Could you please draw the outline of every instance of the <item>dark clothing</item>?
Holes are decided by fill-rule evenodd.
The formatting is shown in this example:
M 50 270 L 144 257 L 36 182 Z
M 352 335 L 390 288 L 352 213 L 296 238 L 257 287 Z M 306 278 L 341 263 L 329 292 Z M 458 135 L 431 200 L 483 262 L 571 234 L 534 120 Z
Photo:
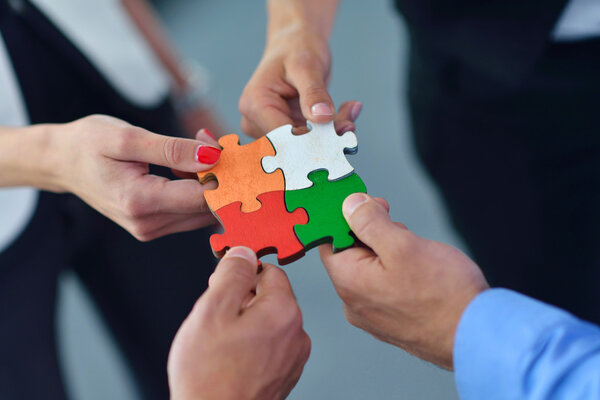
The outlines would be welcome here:
M 206 230 L 173 235 L 146 243 L 139 242 L 121 228 L 72 195 L 41 192 L 35 214 L 23 233 L 0 256 L 0 399 L 66 399 L 57 358 L 55 331 L 57 280 L 59 274 L 70 269 L 75 272 L 91 295 L 132 369 L 144 399 L 168 399 L 166 365 L 169 348 L 176 331 L 205 287 L 215 262 L 209 250 Z M 109 85 L 88 60 L 71 45 L 50 22 L 25 2 L 17 14 L 0 1 L 0 29 L 19 81 L 32 123 L 68 122 L 93 113 L 109 114 L 158 133 L 176 134 L 180 131 L 169 101 L 148 109 L 137 108 L 126 101 Z
M 420 47 L 428 47 L 435 55 L 458 61 L 471 70 L 476 70 L 484 75 L 514 86 L 519 83 L 539 59 L 550 39 L 550 34 L 563 10 L 569 0 L 456 0 L 452 1 L 440 0 L 396 0 L 396 4 L 406 19 L 414 42 Z
M 550 34 L 565 1 L 521 1 L 455 2 L 441 13 L 424 12 L 423 2 L 399 1 L 406 10 L 412 35 L 409 94 L 415 142 L 418 154 L 441 191 L 454 225 L 467 242 L 475 258 L 493 285 L 507 287 L 562 307 L 586 319 L 600 323 L 600 114 L 597 109 L 600 101 L 600 39 L 574 43 L 552 43 Z M 545 28 L 527 18 L 537 9 Z M 433 14 L 439 30 L 428 35 Z M 531 35 L 515 35 L 510 32 L 523 32 L 531 21 Z M 448 38 L 442 39 L 444 27 L 452 27 Z M 430 19 L 417 17 L 426 13 Z M 479 3 L 485 6 L 468 6 Z

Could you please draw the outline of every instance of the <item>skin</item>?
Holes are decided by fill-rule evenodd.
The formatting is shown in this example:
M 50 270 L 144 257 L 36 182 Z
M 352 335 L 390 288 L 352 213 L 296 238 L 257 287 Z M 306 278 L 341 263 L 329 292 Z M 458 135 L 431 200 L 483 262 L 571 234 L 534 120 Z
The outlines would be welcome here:
M 258 137 L 279 126 L 290 123 L 295 126 L 304 126 L 307 119 L 320 124 L 334 120 L 335 107 L 327 89 L 331 64 L 328 41 L 334 19 L 338 0 L 268 0 L 267 5 L 269 18 L 265 51 L 257 68 L 244 90 L 239 102 L 239 108 L 242 115 L 241 127 L 243 131 L 252 136 Z M 359 102 L 354 102 L 351 107 L 352 122 L 359 115 L 361 106 Z M 342 121 L 336 117 L 336 126 Z
M 207 400 L 267 400 L 284 399 L 296 384 L 310 353 L 310 339 L 302 327 L 302 316 L 286 275 L 281 269 L 269 264 L 264 264 L 259 274 L 256 257 L 250 248 L 238 247 L 231 249 L 218 265 L 209 282 L 209 287 L 196 303 L 193 309 L 178 331 L 171 348 L 168 364 L 168 373 L 172 400 L 198 399 Z
M 389 206 L 385 200 L 372 198 L 365 194 L 353 194 L 344 201 L 343 210 L 346 219 L 362 245 L 334 255 L 329 244 L 320 247 L 321 257 L 338 294 L 343 301 L 346 318 L 351 324 L 368 332 L 378 339 L 401 348 L 418 357 L 447 369 L 452 369 L 453 363 L 452 357 L 455 333 L 461 316 L 469 303 L 480 293 L 489 287 L 479 267 L 459 250 L 445 244 L 421 238 L 411 232 L 402 224 L 391 220 L 389 216 Z
M 149 173 L 149 163 L 178 170 L 177 175 L 184 176 L 212 167 L 196 160 L 195 155 L 199 146 L 216 147 L 216 142 L 203 131 L 198 132 L 197 140 L 177 138 L 159 135 L 108 116 L 94 115 L 66 124 L 43 124 L 20 128 L 0 128 L 0 186 L 31 186 L 58 193 L 72 192 L 97 210 L 124 228 L 139 240 L 146 241 L 172 233 L 197 229 L 216 222 L 203 198 L 203 191 L 214 187 L 210 184 L 201 185 L 194 179 L 170 180 Z
M 372 199 L 365 195 L 352 195 L 348 201 L 358 196 L 368 200 L 351 213 L 351 207 L 346 207 L 346 217 L 355 234 L 365 245 L 333 255 L 329 245 L 320 248 L 323 261 L 340 296 L 345 304 L 345 311 L 349 321 L 380 339 L 405 349 L 413 354 L 447 368 L 452 368 L 452 350 L 455 332 L 460 316 L 469 302 L 480 292 L 488 287 L 478 267 L 466 256 L 452 247 L 418 237 L 401 224 L 392 222 L 387 214 L 388 206 L 383 199 Z M 241 123 L 242 129 L 250 135 L 258 136 L 284 123 L 303 125 L 305 120 L 323 123 L 331 120 L 353 122 L 361 111 L 361 105 L 357 102 L 346 103 L 335 116 L 333 103 L 327 89 L 331 64 L 328 41 L 338 1 L 334 0 L 267 0 L 269 18 L 266 45 L 262 59 L 240 98 L 239 107 L 243 117 Z

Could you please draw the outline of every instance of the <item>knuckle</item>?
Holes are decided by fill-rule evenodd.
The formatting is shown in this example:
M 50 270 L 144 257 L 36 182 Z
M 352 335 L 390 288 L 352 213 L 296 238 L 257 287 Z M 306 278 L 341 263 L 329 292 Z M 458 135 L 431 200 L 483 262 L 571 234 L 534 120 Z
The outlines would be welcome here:
M 250 98 L 248 86 L 243 92 L 238 103 L 238 108 L 241 114 L 245 116 L 249 116 L 251 112 L 251 106 L 252 102 L 248 99 Z
M 135 141 L 134 140 L 137 132 L 136 132 L 135 128 L 127 126 L 117 129 L 117 133 L 115 138 L 111 138 L 116 153 L 121 155 L 125 155 L 129 154 L 135 145 Z
M 140 197 L 136 195 L 126 196 L 122 201 L 122 207 L 123 211 L 128 218 L 135 220 L 137 220 L 147 215 L 148 211 L 146 206 Z
M 177 165 L 181 163 L 184 158 L 185 144 L 183 141 L 177 138 L 166 138 L 163 143 L 163 155 L 168 165 Z

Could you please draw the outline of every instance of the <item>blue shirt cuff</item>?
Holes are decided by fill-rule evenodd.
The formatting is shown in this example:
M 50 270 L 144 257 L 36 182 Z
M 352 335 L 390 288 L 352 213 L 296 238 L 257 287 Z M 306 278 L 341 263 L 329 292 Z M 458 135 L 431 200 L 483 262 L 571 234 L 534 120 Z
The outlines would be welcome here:
M 560 309 L 506 289 L 489 289 L 476 297 L 469 305 L 463 314 L 456 332 L 454 348 L 454 363 L 456 384 L 461 399 L 507 399 L 520 398 L 525 390 L 523 386 L 528 384 L 525 377 L 534 357 L 542 352 L 544 343 L 540 338 L 547 332 L 560 325 L 576 323 L 582 323 L 570 314 Z

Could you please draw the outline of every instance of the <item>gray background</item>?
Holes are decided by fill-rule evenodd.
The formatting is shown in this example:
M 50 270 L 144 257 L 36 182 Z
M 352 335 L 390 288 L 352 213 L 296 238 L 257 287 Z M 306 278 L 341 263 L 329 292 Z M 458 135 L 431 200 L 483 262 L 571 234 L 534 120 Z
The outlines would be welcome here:
M 353 1 L 342 4 L 331 42 L 334 63 L 330 90 L 337 104 L 348 99 L 361 100 L 365 106 L 357 124 L 360 152 L 350 160 L 364 180 L 371 194 L 387 198 L 392 206 L 392 216 L 422 236 L 463 247 L 449 227 L 437 195 L 414 156 L 409 134 L 410 128 L 404 96 L 407 43 L 405 27 L 388 0 Z M 380 343 L 345 322 L 340 301 L 336 296 L 315 250 L 302 260 L 286 267 L 304 314 L 306 330 L 312 338 L 313 350 L 303 376 L 290 398 L 296 399 L 457 399 L 451 374 L 420 361 L 391 346 Z M 212 96 L 215 105 L 233 132 L 240 133 L 237 100 L 262 53 L 265 31 L 265 10 L 263 0 L 233 0 L 211 1 L 168 0 L 158 4 L 159 11 L 180 51 L 186 57 L 201 61 L 213 74 Z M 73 276 L 62 276 L 59 304 L 59 345 L 69 392 L 76 400 L 137 399 L 126 367 L 86 294 Z

